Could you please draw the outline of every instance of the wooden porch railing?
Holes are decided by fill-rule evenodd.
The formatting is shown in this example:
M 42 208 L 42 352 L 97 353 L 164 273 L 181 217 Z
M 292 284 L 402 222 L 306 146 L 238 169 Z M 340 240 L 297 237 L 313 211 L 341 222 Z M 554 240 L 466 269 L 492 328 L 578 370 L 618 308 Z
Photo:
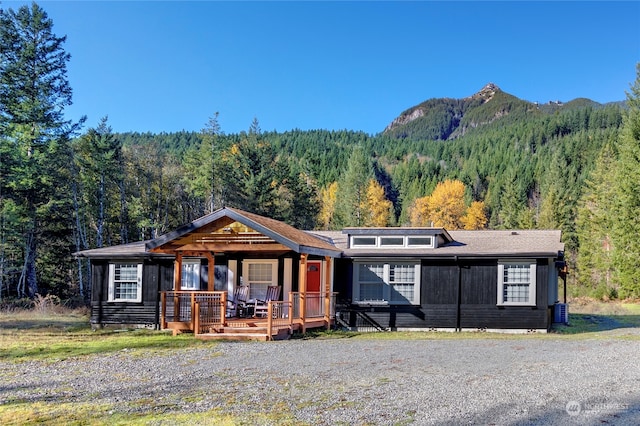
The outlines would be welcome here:
M 328 328 L 335 317 L 335 302 L 337 293 L 333 292 L 328 295 L 324 292 L 307 292 L 306 294 L 299 292 L 290 292 L 289 299 L 291 302 L 292 316 L 300 325 L 303 332 L 306 330 L 307 323 L 311 322 L 315 323 L 319 320 L 323 320 L 324 323 Z
M 271 340 L 273 336 L 277 334 L 280 329 L 287 328 L 292 331 L 293 319 L 291 305 L 291 301 L 268 301 L 267 322 L 267 339 Z
M 204 314 L 209 322 L 223 323 L 226 314 L 227 292 L 217 291 L 212 292 L 204 291 L 166 291 L 161 293 L 161 323 L 162 329 L 171 328 L 175 330 L 190 330 L 195 331 L 196 327 L 196 321 L 200 316 Z M 200 315 L 196 315 L 196 303 L 205 303 L 208 309 L 201 309 Z
M 195 335 L 207 333 L 213 328 L 221 328 L 227 325 L 226 313 L 227 297 L 227 292 L 189 291 L 166 291 L 161 293 L 161 324 L 163 329 L 172 328 L 175 333 L 182 331 L 193 331 Z M 268 301 L 268 311 L 266 320 L 268 338 L 277 333 L 279 329 L 287 327 L 291 330 L 294 326 L 300 326 L 304 333 L 307 324 L 316 324 L 321 321 L 328 327 L 335 318 L 335 301 L 337 293 L 330 293 L 328 299 L 325 292 L 309 292 L 305 294 L 298 292 L 290 292 L 286 301 Z

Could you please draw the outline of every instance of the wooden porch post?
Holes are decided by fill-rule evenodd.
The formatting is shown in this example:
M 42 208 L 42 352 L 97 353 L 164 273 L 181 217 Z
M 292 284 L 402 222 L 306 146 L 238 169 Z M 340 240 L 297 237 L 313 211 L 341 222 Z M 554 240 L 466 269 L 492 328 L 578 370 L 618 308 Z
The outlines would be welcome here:
M 191 292 L 190 298 L 191 314 L 190 322 L 189 326 L 190 326 L 192 330 L 190 331 L 194 331 L 194 326 L 196 322 L 195 317 L 196 312 L 196 307 L 195 292 Z
M 174 288 L 176 292 L 174 295 L 174 321 L 176 322 L 180 321 L 181 316 L 180 309 L 180 298 L 177 292 L 181 291 L 181 282 L 182 260 L 182 253 L 176 251 L 176 258 L 174 264 Z
M 167 305 L 166 296 L 166 292 L 161 292 L 161 308 L 162 312 L 161 325 L 161 329 L 164 329 L 163 330 L 167 328 L 167 318 L 166 309 Z
M 176 252 L 176 256 L 174 264 L 174 287 L 175 291 L 181 291 L 181 282 L 182 260 L 182 253 L 180 252 Z
M 227 297 L 227 292 L 223 292 L 221 295 L 220 309 L 220 313 L 221 319 L 220 317 L 220 322 L 224 328 L 227 324 L 226 323 L 226 317 Z
M 299 271 L 299 286 L 298 290 L 300 295 L 300 316 L 302 324 L 301 329 L 302 333 L 306 333 L 306 303 L 307 281 L 307 254 L 302 253 L 300 254 Z
M 194 307 L 194 315 L 193 332 L 196 337 L 200 332 L 200 304 L 195 302 Z
M 326 325 L 327 330 L 331 329 L 330 328 L 331 314 L 330 310 L 331 308 L 331 281 L 332 259 L 330 256 L 325 256 L 325 282 L 324 289 L 325 293 L 324 308 L 324 318 Z
M 208 282 L 207 291 L 214 291 L 215 287 L 215 260 L 214 256 L 212 252 L 206 252 L 205 254 L 207 258 L 208 262 Z

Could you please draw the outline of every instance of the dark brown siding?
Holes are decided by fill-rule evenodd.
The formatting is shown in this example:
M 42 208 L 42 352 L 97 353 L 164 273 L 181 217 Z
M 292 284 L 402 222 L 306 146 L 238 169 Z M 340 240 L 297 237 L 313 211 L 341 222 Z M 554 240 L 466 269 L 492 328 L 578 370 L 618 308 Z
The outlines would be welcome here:
M 455 328 L 457 324 L 458 280 L 458 268 L 454 261 L 424 262 L 422 263 L 421 292 L 421 308 L 424 318 L 423 324 L 416 323 L 411 326 L 414 328 Z
M 536 306 L 497 306 L 497 260 L 493 263 L 475 264 L 462 269 L 462 301 L 460 311 L 460 324 L 462 328 L 479 329 L 489 328 L 494 329 L 546 329 L 549 325 L 547 311 L 548 263 L 544 260 L 538 260 L 537 265 L 536 282 Z
M 159 318 L 159 291 L 171 290 L 173 283 L 173 262 L 164 260 L 159 261 L 139 260 L 143 265 L 142 303 L 108 302 L 108 261 L 92 260 L 92 280 L 91 323 L 96 325 L 117 324 L 157 325 Z
M 537 286 L 536 306 L 520 307 L 507 307 L 497 306 L 497 294 L 498 278 L 497 259 L 490 260 L 463 260 L 458 263 L 452 260 L 422 261 L 421 306 L 408 306 L 396 305 L 371 307 L 352 305 L 348 308 L 356 312 L 352 317 L 352 326 L 356 326 L 356 319 L 365 317 L 385 328 L 421 328 L 426 329 L 439 328 L 488 329 L 546 329 L 550 326 L 547 302 L 548 282 L 548 264 L 546 258 L 537 261 Z M 352 275 L 349 268 L 342 264 L 340 268 L 342 273 L 348 269 L 349 275 L 339 275 L 337 269 L 335 288 L 343 294 L 351 295 Z
M 349 304 L 352 300 L 352 278 L 353 274 L 352 267 L 352 262 L 349 260 L 336 258 L 334 261 L 334 283 L 333 290 L 338 293 L 337 300 L 339 304 Z

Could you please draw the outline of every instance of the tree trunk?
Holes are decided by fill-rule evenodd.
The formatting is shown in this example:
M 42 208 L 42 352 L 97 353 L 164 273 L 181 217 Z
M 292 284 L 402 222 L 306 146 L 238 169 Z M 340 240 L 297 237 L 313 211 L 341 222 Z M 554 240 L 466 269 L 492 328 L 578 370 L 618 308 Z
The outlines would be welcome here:
M 35 223 L 34 225 L 34 229 L 30 230 L 27 236 L 27 240 L 25 245 L 27 250 L 26 253 L 25 268 L 26 290 L 28 298 L 34 298 L 39 291 L 37 280 L 36 269 L 37 248 L 37 244 L 35 232 Z
M 72 185 L 74 209 L 76 224 L 75 238 L 76 252 L 88 248 L 86 237 L 86 233 L 84 231 L 84 226 L 82 225 L 80 208 L 78 200 L 78 187 L 75 181 Z M 85 278 L 83 272 L 83 261 L 79 256 L 77 259 L 79 290 L 80 295 L 83 300 L 85 300 L 88 293 L 84 290 L 90 287 L 84 283 Z

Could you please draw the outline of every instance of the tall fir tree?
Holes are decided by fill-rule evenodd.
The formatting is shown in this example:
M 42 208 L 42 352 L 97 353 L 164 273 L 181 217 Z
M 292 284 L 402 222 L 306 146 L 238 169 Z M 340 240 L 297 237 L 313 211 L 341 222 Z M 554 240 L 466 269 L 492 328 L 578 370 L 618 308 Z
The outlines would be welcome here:
M 525 209 L 525 193 L 521 188 L 517 178 L 517 174 L 514 170 L 510 170 L 505 174 L 504 185 L 499 199 L 500 207 L 498 215 L 499 223 L 499 227 L 505 229 L 516 229 L 520 227 L 520 220 L 522 213 Z
M 612 172 L 616 167 L 616 155 L 612 144 L 606 144 L 596 162 L 595 168 L 586 182 L 584 191 L 580 199 L 576 221 L 578 244 L 578 252 L 576 260 L 578 284 L 590 290 L 591 295 L 601 298 L 614 296 L 617 291 L 616 286 L 613 281 L 613 264 L 612 229 L 615 218 L 612 202 L 615 198 L 614 190 L 615 186 L 616 174 Z
M 70 221 L 59 212 L 72 206 L 62 206 L 70 201 L 64 190 L 69 181 L 65 173 L 71 161 L 69 143 L 71 137 L 78 129 L 82 121 L 75 123 L 64 119 L 64 108 L 71 104 L 72 91 L 67 78 L 67 66 L 70 56 L 62 47 L 67 37 L 57 37 L 53 32 L 53 23 L 41 7 L 34 3 L 20 7 L 17 12 L 12 9 L 0 10 L 0 94 L 0 133 L 3 145 L 9 145 L 10 166 L 7 171 L 7 178 L 14 203 L 22 209 L 26 217 L 22 238 L 23 254 L 23 264 L 17 285 L 17 295 L 33 297 L 40 291 L 37 272 L 38 250 L 45 234 L 64 242 L 71 230 L 71 223 L 56 223 Z M 54 244 L 48 246 L 53 252 L 47 260 L 66 265 L 68 259 L 56 259 L 56 253 L 61 249 Z
M 191 193 L 205 201 L 205 206 L 199 213 L 203 214 L 211 212 L 225 204 L 226 185 L 221 177 L 223 174 L 221 136 L 223 135 L 219 121 L 219 113 L 215 112 L 209 119 L 205 127 L 201 132 L 201 141 L 199 146 L 192 147 L 185 157 L 184 165 L 185 169 L 185 184 Z
M 85 196 L 84 205 L 85 219 L 95 231 L 95 237 L 89 245 L 97 247 L 102 247 L 104 243 L 104 237 L 110 225 L 120 230 L 119 224 L 109 224 L 109 216 L 119 217 L 119 214 L 110 214 L 110 210 L 121 211 L 118 205 L 121 200 L 119 194 L 120 182 L 123 178 L 124 166 L 122 148 L 122 142 L 113 133 L 111 128 L 108 124 L 108 118 L 104 116 L 96 128 L 92 128 L 74 142 L 74 157 L 78 170 L 78 180 L 81 185 L 81 191 Z
M 366 191 L 369 180 L 373 176 L 370 160 L 361 145 L 357 145 L 353 149 L 351 156 L 349 158 L 346 171 L 339 181 L 338 186 L 338 193 L 335 213 L 336 217 L 335 221 L 338 227 L 363 226 L 365 220 L 363 207 L 366 196 Z
M 614 206 L 616 219 L 613 226 L 612 239 L 614 251 L 614 264 L 621 297 L 629 297 L 636 298 L 640 297 L 640 241 L 638 237 L 640 233 L 640 184 L 640 62 L 636 68 L 637 72 L 635 82 L 627 96 L 628 111 L 625 117 L 618 144 L 618 154 L 619 159 L 616 173 Z

